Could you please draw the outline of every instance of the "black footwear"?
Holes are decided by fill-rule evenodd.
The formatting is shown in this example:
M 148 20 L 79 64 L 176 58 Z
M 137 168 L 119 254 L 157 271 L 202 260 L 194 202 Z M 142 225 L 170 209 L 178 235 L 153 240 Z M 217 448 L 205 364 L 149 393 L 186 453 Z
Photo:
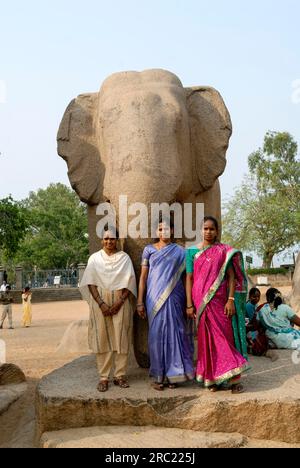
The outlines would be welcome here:
M 217 385 L 213 385 L 209 387 L 208 386 L 208 390 L 212 393 L 216 393 L 215 392 L 219 391 L 219 387 Z
M 178 388 L 178 385 L 176 384 L 168 383 L 167 386 L 169 389 L 174 390 Z
M 233 394 L 240 394 L 245 392 L 245 390 L 242 384 L 240 383 L 236 384 L 233 384 L 231 388 L 232 395 Z

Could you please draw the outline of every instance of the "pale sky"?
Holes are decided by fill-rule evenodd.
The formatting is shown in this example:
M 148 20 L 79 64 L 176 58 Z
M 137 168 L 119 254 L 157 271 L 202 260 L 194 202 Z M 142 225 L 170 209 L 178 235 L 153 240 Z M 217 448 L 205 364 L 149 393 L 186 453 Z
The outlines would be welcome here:
M 228 155 L 228 166 L 221 180 L 223 196 L 233 193 L 233 187 L 238 186 L 247 168 L 247 156 L 262 144 L 264 135 L 269 130 L 290 132 L 300 144 L 300 93 L 293 89 L 300 77 L 300 0 L 255 0 L 249 3 L 238 0 L 148 0 L 115 0 L 111 2 L 100 0 L 54 0 L 50 1 L 30 0 L 1 0 L 0 17 L 0 150 L 0 199 L 10 194 L 16 199 L 25 198 L 30 191 L 45 187 L 52 182 L 68 183 L 66 165 L 56 154 L 56 133 L 64 111 L 70 100 L 82 92 L 96 92 L 106 77 L 115 72 L 126 70 L 142 70 L 150 68 L 165 68 L 177 74 L 185 86 L 198 85 L 211 85 L 220 91 L 232 116 L 234 131 Z

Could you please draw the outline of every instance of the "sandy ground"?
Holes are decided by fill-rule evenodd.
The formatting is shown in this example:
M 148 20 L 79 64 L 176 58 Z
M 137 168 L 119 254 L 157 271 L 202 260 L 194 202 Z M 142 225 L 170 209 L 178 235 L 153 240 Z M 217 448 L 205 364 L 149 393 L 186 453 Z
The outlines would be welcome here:
M 77 320 L 84 320 L 88 318 L 88 307 L 86 303 L 81 301 L 75 302 L 61 302 L 33 305 L 33 324 L 31 328 L 25 329 L 21 327 L 22 311 L 20 305 L 13 305 L 13 312 L 14 330 L 0 330 L 0 338 L 6 342 L 7 350 L 7 362 L 16 364 L 23 370 L 28 380 L 28 389 L 25 395 L 17 402 L 11 406 L 9 410 L 0 417 L 0 448 L 15 447 L 34 447 L 34 427 L 35 417 L 34 402 L 36 385 L 43 376 L 62 366 L 78 356 L 74 355 L 56 355 L 55 351 L 70 323 Z M 290 294 L 290 288 L 281 288 L 284 295 Z M 264 295 L 266 288 L 261 288 Z
M 0 448 L 11 447 L 34 447 L 34 426 L 35 414 L 34 405 L 35 389 L 38 382 L 43 376 L 62 366 L 77 356 L 58 356 L 54 354 L 57 347 L 69 324 L 76 320 L 84 320 L 88 318 L 88 307 L 86 303 L 81 301 L 75 302 L 61 302 L 33 305 L 33 324 L 31 328 L 25 329 L 21 327 L 22 308 L 18 305 L 13 305 L 13 312 L 14 330 L 4 329 L 0 331 L 0 338 L 6 342 L 7 352 L 7 362 L 16 364 L 23 370 L 28 380 L 28 389 L 25 395 L 6 412 L 0 418 Z

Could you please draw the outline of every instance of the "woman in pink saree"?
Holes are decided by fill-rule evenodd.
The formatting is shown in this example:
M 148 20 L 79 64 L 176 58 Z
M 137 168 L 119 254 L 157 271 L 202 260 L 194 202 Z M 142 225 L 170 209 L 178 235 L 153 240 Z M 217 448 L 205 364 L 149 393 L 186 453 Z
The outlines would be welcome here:
M 247 280 L 243 264 L 242 253 L 229 246 L 218 242 L 218 221 L 211 217 L 206 217 L 204 221 L 203 234 L 203 243 L 199 246 L 187 249 L 187 316 L 195 318 L 198 332 L 198 356 L 196 374 L 196 380 L 212 391 L 216 391 L 223 383 L 229 383 L 233 393 L 242 393 L 244 389 L 240 382 L 241 374 L 250 368 L 247 359 L 247 351 L 245 321 L 245 310 L 247 291 Z

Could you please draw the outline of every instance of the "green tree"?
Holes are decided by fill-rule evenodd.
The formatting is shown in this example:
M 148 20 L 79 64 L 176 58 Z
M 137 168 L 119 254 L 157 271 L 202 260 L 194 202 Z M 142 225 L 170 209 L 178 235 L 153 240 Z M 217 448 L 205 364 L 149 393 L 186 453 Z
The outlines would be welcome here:
M 46 189 L 40 189 L 36 193 L 31 192 L 26 200 L 23 201 L 23 206 L 27 209 L 30 228 L 25 239 L 22 243 L 22 248 L 17 257 L 17 262 L 27 268 L 32 268 L 35 266 L 41 269 L 63 268 L 67 268 L 80 262 L 85 261 L 88 256 L 88 244 L 87 235 L 88 229 L 86 207 L 80 201 L 75 193 L 65 185 L 59 183 L 57 184 L 52 184 Z
M 259 187 L 262 193 L 268 194 L 272 194 L 276 193 L 286 203 L 289 210 L 297 218 L 300 212 L 299 208 L 300 194 L 300 163 L 298 153 L 298 146 L 296 142 L 290 134 L 285 132 L 281 133 L 273 132 L 268 132 L 265 137 L 263 147 L 249 156 L 249 166 L 250 172 L 256 176 Z
M 224 226 L 223 235 L 225 241 L 232 244 L 241 249 L 255 252 L 263 258 L 263 265 L 266 269 L 270 267 L 274 256 L 299 243 L 300 239 L 299 225 L 300 217 L 299 211 L 300 203 L 300 163 L 297 157 L 297 144 L 289 133 L 282 133 L 268 132 L 265 138 L 263 148 L 251 154 L 249 158 L 249 168 L 252 176 L 247 176 L 232 198 L 225 204 L 223 222 Z
M 20 247 L 20 245 L 25 236 L 28 225 L 26 218 L 26 213 L 19 203 L 13 200 L 11 196 L 7 197 L 7 198 L 0 200 L 0 257 L 2 262 L 6 262 L 14 257 Z

